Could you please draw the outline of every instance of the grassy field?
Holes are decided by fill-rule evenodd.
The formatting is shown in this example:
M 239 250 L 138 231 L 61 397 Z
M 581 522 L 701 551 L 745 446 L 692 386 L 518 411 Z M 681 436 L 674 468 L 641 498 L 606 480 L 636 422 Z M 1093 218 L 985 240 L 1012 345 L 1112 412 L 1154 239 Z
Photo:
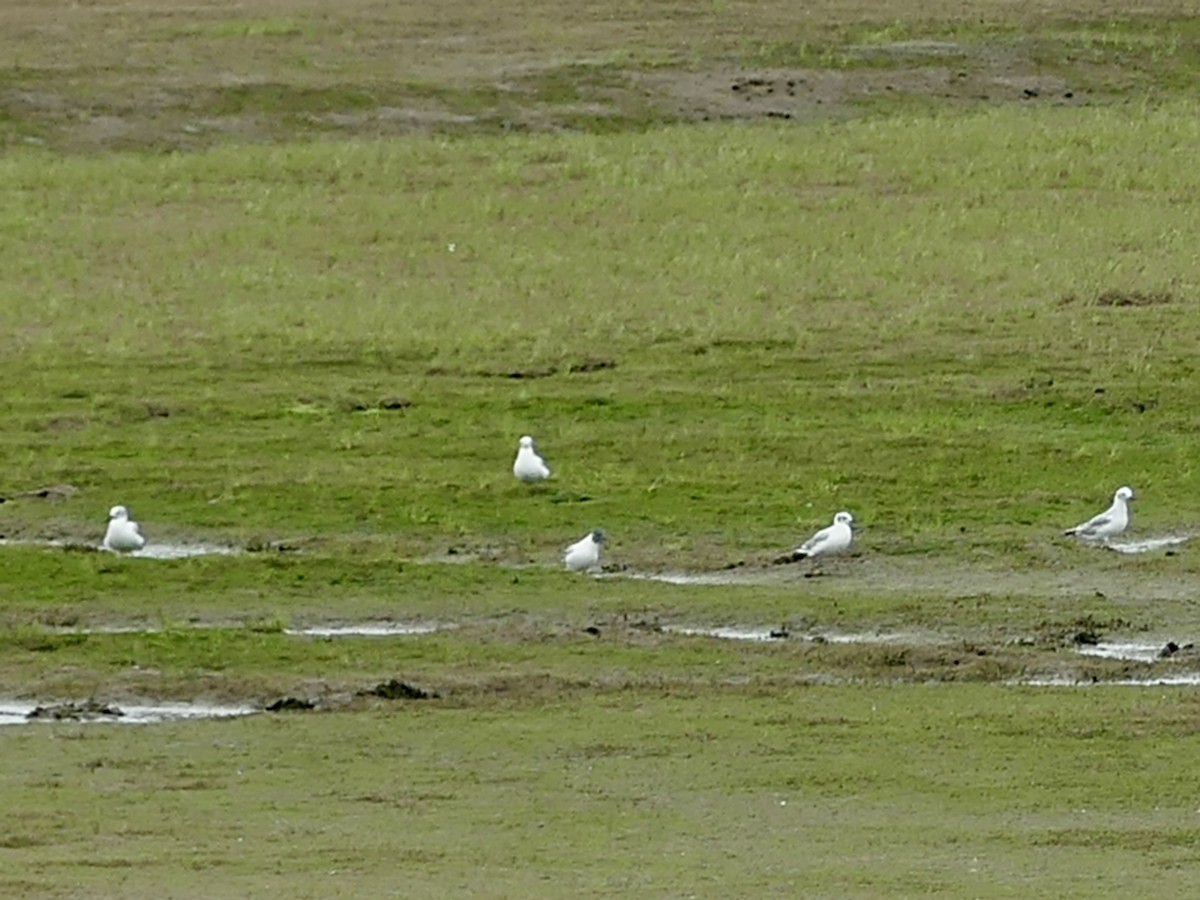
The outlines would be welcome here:
M 1197 827 L 1185 761 L 1197 727 L 1191 687 L 1031 687 L 1034 679 L 1116 681 L 1197 672 L 1192 650 L 1153 664 L 1081 656 L 1077 645 L 1104 638 L 1191 644 L 1200 558 L 1192 544 L 1127 557 L 1058 536 L 1102 508 L 1121 483 L 1137 488 L 1135 536 L 1187 536 L 1200 527 L 1195 471 L 1200 260 L 1194 248 L 1200 35 L 1185 3 L 1145 3 L 1136 17 L 1089 3 L 1058 4 L 1053 15 L 1019 4 L 764 4 L 420 7 L 363 3 L 159 3 L 144 6 L 28 3 L 0 11 L 0 192 L 0 411 L 0 698 L 316 703 L 315 711 L 138 727 L 65 723 L 3 728 L 4 897 L 648 896 L 1008 897 L 1191 896 Z M 157 561 L 95 553 L 109 506 L 127 504 L 153 542 L 236 548 L 237 554 Z M 773 562 L 843 508 L 862 524 L 855 553 L 812 573 Z M 440 624 L 439 632 L 398 638 L 312 638 L 294 628 L 381 620 Z M 599 525 L 611 535 L 602 579 L 560 571 L 561 547 Z M 518 436 L 535 434 L 555 477 L 531 488 L 510 475 Z M 750 643 L 679 633 L 720 626 L 779 629 L 788 639 Z M 435 695 L 391 702 L 362 693 L 394 677 Z

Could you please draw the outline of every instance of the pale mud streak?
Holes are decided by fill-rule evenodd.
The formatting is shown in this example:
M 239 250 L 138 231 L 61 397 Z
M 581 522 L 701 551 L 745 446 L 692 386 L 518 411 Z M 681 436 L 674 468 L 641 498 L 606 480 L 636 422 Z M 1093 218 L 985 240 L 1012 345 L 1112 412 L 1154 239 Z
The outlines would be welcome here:
M 248 706 L 219 706 L 215 705 L 171 703 L 144 705 L 117 705 L 123 716 L 96 715 L 75 719 L 27 718 L 35 708 L 54 704 L 40 704 L 26 701 L 0 700 L 0 726 L 53 723 L 74 725 L 99 723 L 120 724 L 150 724 L 175 721 L 239 717 L 259 712 L 256 708 Z

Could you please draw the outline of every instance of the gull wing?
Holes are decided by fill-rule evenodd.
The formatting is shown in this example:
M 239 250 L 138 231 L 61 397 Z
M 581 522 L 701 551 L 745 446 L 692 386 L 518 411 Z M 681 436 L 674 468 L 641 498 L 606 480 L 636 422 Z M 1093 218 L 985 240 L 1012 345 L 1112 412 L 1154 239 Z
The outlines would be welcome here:
M 802 555 L 808 555 L 828 541 L 831 535 L 832 527 L 827 527 L 819 531 L 815 534 L 806 542 L 793 552 Z
M 1066 534 L 1088 534 L 1109 525 L 1113 520 L 1113 514 L 1111 509 L 1110 509 L 1075 527 L 1067 531 Z

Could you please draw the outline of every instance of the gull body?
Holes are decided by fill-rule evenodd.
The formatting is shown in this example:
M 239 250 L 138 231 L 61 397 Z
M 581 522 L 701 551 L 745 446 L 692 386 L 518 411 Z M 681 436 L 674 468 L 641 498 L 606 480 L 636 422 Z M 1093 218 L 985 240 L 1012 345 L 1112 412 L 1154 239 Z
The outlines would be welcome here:
M 1115 492 L 1112 505 L 1104 512 L 1081 524 L 1065 531 L 1063 535 L 1074 536 L 1091 541 L 1106 541 L 1124 532 L 1130 524 L 1131 518 L 1129 502 L 1136 498 L 1132 487 L 1122 486 Z
M 834 517 L 833 524 L 818 531 L 803 544 L 792 552 L 794 560 L 818 557 L 843 552 L 850 548 L 853 538 L 852 524 L 854 518 L 848 511 L 840 511 Z
M 524 482 L 530 483 L 542 481 L 550 476 L 550 470 L 545 461 L 538 453 L 534 445 L 533 437 L 528 436 L 522 436 L 519 442 L 519 448 L 513 466 L 514 477 Z
M 606 540 L 606 535 L 602 529 L 597 528 L 580 540 L 567 547 L 564 554 L 564 562 L 567 568 L 572 571 L 584 571 L 599 564 L 601 546 Z
M 116 552 L 128 552 L 141 549 L 145 544 L 145 539 L 141 534 L 138 524 L 130 519 L 127 509 L 123 506 L 118 505 L 111 508 L 107 527 L 102 546 L 105 549 Z

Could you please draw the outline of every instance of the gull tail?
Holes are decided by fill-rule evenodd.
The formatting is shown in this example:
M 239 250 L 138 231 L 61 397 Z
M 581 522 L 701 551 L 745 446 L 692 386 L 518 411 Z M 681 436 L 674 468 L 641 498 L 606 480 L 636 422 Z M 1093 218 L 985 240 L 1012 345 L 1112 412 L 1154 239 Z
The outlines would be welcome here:
M 1072 528 L 1064 531 L 1063 534 L 1065 536 L 1069 536 L 1076 535 L 1080 529 L 1076 528 Z
M 809 556 L 809 552 L 802 549 L 797 549 L 792 552 L 792 560 L 793 562 L 808 558 Z

